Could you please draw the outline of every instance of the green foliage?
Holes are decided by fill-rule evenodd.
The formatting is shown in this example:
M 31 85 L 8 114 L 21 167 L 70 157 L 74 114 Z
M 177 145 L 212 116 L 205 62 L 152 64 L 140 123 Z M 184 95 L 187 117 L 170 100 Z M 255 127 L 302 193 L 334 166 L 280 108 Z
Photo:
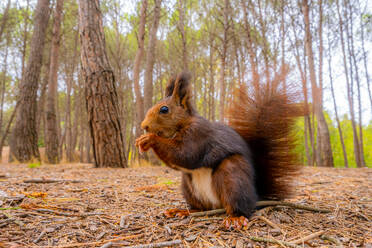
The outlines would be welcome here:
M 39 162 L 36 162 L 28 164 L 28 168 L 37 168 L 41 166 L 41 163 Z
M 329 130 L 333 154 L 334 163 L 335 167 L 345 167 L 342 145 L 340 141 L 340 137 L 336 121 L 333 121 L 329 116 L 327 112 L 324 111 L 327 122 Z M 356 167 L 355 158 L 352 127 L 350 119 L 348 119 L 347 115 L 344 115 L 340 121 L 343 136 L 346 150 L 349 167 Z M 306 156 L 305 144 L 304 127 L 304 119 L 300 118 L 296 123 L 295 128 L 295 133 L 298 142 L 296 148 L 296 152 L 300 157 L 303 164 L 308 164 Z M 364 152 L 366 165 L 372 169 L 372 122 L 370 122 L 368 126 L 363 127 Z M 313 153 L 311 145 L 308 139 L 308 144 L 310 155 Z M 316 127 L 314 136 L 316 137 Z M 316 126 L 316 122 L 314 126 Z

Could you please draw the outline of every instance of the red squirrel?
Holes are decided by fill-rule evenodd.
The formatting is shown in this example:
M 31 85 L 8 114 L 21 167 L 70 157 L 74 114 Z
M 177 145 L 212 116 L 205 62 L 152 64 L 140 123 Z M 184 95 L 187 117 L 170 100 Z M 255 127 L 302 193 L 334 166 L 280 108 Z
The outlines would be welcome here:
M 291 132 L 299 108 L 290 97 L 288 90 L 281 85 L 279 77 L 271 82 L 269 87 L 261 87 L 256 82 L 249 97 L 246 87 L 242 86 L 235 93 L 228 112 L 228 125 L 216 122 L 211 122 L 199 115 L 191 102 L 192 94 L 189 73 L 181 73 L 170 80 L 165 91 L 165 98 L 149 109 L 140 127 L 147 132 L 136 140 L 136 145 L 143 153 L 151 148 L 160 159 L 168 166 L 174 169 L 182 171 L 182 191 L 185 199 L 192 209 L 203 210 L 225 208 L 227 213 L 231 218 L 231 226 L 247 224 L 245 217 L 249 217 L 255 209 L 257 201 L 263 199 L 281 199 L 288 196 L 290 192 L 290 179 L 296 174 L 297 168 L 296 156 L 293 150 L 295 144 Z

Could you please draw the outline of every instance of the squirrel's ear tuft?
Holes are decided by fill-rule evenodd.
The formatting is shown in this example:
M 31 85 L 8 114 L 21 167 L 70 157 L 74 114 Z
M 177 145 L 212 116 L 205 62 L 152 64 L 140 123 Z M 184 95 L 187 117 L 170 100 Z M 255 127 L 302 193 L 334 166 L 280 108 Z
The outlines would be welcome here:
M 172 77 L 169 81 L 165 91 L 165 96 L 168 97 L 172 96 L 173 95 L 176 83 L 178 82 L 179 86 L 180 86 L 179 89 L 180 90 L 184 91 L 181 93 L 186 93 L 187 89 L 188 91 L 190 87 L 189 85 L 191 76 L 189 72 L 183 72 L 179 74 Z M 180 93 L 182 92 L 178 92 L 176 93 Z
M 192 94 L 190 82 L 191 75 L 187 72 L 182 72 L 176 76 L 172 77 L 169 82 L 166 88 L 165 95 L 167 97 L 172 97 L 172 98 L 175 102 L 188 110 L 192 113 L 193 109 L 191 105 L 191 100 Z

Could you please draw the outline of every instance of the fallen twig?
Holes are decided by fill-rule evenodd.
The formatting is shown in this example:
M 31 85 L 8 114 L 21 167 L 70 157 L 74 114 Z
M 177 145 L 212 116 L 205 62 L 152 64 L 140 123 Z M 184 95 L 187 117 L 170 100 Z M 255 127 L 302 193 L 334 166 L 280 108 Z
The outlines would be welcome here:
M 326 240 L 331 242 L 332 243 L 336 244 L 338 246 L 342 246 L 342 243 L 337 239 L 327 235 L 322 235 L 319 237 L 323 240 Z
M 255 218 L 262 220 L 268 224 L 270 226 L 274 228 L 279 230 L 281 234 L 282 233 L 283 233 L 280 227 L 276 224 L 269 220 L 263 216 L 258 216 Z
M 292 247 L 297 248 L 299 248 L 302 247 L 295 244 L 289 242 L 281 241 L 271 238 L 265 238 L 253 236 L 249 236 L 249 239 L 254 240 L 252 241 L 262 242 L 278 244 L 284 246 Z
M 292 208 L 305 210 L 312 211 L 316 212 L 327 213 L 331 212 L 331 210 L 312 207 L 300 204 L 293 203 L 289 202 L 281 201 L 259 201 L 256 203 L 256 207 L 260 207 L 275 206 L 285 206 L 292 207 Z
M 323 230 L 321 231 L 319 231 L 315 233 L 313 233 L 305 237 L 292 241 L 291 242 L 291 243 L 296 244 L 302 244 L 307 241 L 315 238 L 320 236 L 321 235 L 326 231 Z
M 56 215 L 64 216 L 69 217 L 84 217 L 96 215 L 103 215 L 103 213 L 84 213 L 80 214 L 76 213 L 73 214 L 69 213 L 59 212 L 49 209 L 33 209 L 38 212 L 50 213 Z
M 101 248 L 109 248 L 114 244 L 111 242 L 109 242 L 105 244 L 100 247 Z
M 171 246 L 177 245 L 182 243 L 182 241 L 180 240 L 172 240 L 174 241 L 169 241 L 157 243 L 146 244 L 142 245 L 132 246 L 124 246 L 127 248 L 155 248 Z
M 57 183 L 64 182 L 75 183 L 79 183 L 83 182 L 82 180 L 78 180 L 64 179 L 48 179 L 40 178 L 37 178 L 33 179 L 27 179 L 22 182 L 27 183 Z
M 214 215 L 227 213 L 226 212 L 226 210 L 224 209 L 214 209 L 216 210 L 212 210 L 199 212 L 190 213 L 190 217 L 198 217 Z
M 121 227 L 119 228 L 125 228 L 126 216 L 124 215 L 122 216 L 121 217 L 120 222 L 119 226 Z
M 114 239 L 98 241 L 94 242 L 80 243 L 75 243 L 63 245 L 55 246 L 35 246 L 35 248 L 37 247 L 48 248 L 66 248 L 79 247 L 84 246 L 91 247 L 103 244 L 104 243 L 119 241 L 131 239 L 136 238 L 138 238 L 144 235 L 142 232 L 141 234 L 137 234 L 123 237 L 114 238 Z
M 37 238 L 33 241 L 35 244 L 39 242 L 46 233 L 46 232 L 44 229 Z
M 297 209 L 299 209 L 317 212 L 324 213 L 328 213 L 332 211 L 327 209 L 322 209 L 294 203 L 281 201 L 259 201 L 256 203 L 256 207 L 277 206 L 285 206 Z M 226 213 L 226 209 L 216 209 L 214 210 L 204 211 L 200 212 L 190 213 L 190 217 L 198 217 L 222 214 Z

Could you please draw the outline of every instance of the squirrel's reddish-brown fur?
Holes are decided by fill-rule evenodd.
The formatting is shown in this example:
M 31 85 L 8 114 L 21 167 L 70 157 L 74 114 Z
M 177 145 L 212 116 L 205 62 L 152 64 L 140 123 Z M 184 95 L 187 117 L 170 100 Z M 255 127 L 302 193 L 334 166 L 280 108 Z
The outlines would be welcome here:
M 170 167 L 183 172 L 182 187 L 183 193 L 186 200 L 192 208 L 203 210 L 224 207 L 229 215 L 236 216 L 249 216 L 255 208 L 257 200 L 267 198 L 283 198 L 289 195 L 290 189 L 290 180 L 297 170 L 296 165 L 297 161 L 293 150 L 295 142 L 291 131 L 296 117 L 302 114 L 301 108 L 294 101 L 287 88 L 280 84 L 282 76 L 275 79 L 268 85 L 260 88 L 258 83 L 254 81 L 254 90 L 248 93 L 247 88 L 242 86 L 236 92 L 229 108 L 228 125 L 209 121 L 198 115 L 191 103 L 191 92 L 189 74 L 183 73 L 171 79 L 168 84 L 166 91 L 165 98 L 150 109 L 142 123 L 142 128 L 148 132 L 136 140 L 136 144 L 143 152 L 151 148 L 164 163 Z

